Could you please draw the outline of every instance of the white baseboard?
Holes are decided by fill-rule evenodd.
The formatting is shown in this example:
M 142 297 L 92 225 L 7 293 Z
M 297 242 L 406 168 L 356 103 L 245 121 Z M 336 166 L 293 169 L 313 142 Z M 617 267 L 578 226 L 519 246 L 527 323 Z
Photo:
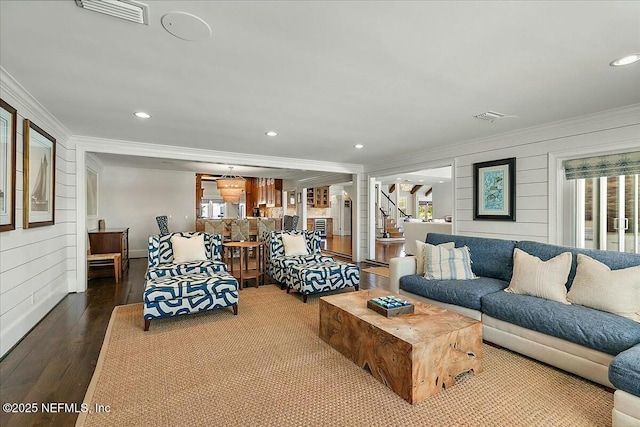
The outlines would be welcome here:
M 144 250 L 130 250 L 129 253 L 129 257 L 132 258 L 147 258 L 148 256 L 148 250 L 146 249 L 142 249 Z

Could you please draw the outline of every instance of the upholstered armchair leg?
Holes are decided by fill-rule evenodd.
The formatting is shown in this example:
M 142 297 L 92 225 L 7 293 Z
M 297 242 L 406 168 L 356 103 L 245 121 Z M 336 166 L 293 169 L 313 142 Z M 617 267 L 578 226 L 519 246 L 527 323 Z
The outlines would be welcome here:
M 359 285 L 354 285 L 355 292 L 356 291 L 360 290 L 359 289 Z
M 234 316 L 235 315 L 239 314 L 238 313 L 238 306 L 237 304 L 233 306 L 232 307 Z
M 288 287 L 287 286 L 286 293 L 289 294 L 291 289 Z M 282 290 L 282 287 L 281 288 Z
M 144 331 L 148 331 L 150 326 L 151 319 L 145 319 L 144 330 Z
M 307 301 L 308 294 L 307 296 L 307 294 L 303 294 L 303 303 L 306 303 Z

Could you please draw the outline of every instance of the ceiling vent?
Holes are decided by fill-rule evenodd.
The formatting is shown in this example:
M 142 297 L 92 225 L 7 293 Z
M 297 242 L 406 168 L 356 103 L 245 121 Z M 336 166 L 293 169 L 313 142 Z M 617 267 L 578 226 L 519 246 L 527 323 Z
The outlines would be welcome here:
M 474 117 L 480 120 L 489 121 L 492 123 L 496 121 L 497 120 L 505 118 L 518 118 L 518 116 L 514 115 L 507 115 L 500 113 L 492 111 L 489 111 L 484 113 L 476 115 Z
M 501 113 L 490 111 L 484 113 L 476 115 L 474 117 L 481 120 L 489 121 L 493 121 L 501 118 L 506 116 L 507 115 Z
M 133 0 L 75 0 L 77 6 L 89 10 L 130 21 L 141 24 L 149 25 L 149 14 L 147 5 Z

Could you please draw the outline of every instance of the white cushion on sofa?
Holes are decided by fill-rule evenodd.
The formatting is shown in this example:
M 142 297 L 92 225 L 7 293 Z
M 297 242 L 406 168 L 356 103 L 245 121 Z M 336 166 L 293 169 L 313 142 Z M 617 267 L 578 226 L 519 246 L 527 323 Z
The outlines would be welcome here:
M 420 275 L 424 275 L 425 271 L 426 259 L 426 249 L 427 243 L 417 240 L 416 241 L 416 274 Z M 436 246 L 441 247 L 448 249 L 455 249 L 455 242 L 446 242 Z
M 300 235 L 282 234 L 282 239 L 285 252 L 285 256 L 292 256 L 307 255 L 309 254 L 307 246 L 305 237 L 304 235 Z
M 568 300 L 572 303 L 587 306 L 599 310 L 608 312 L 640 322 L 640 266 L 616 270 L 612 270 L 606 265 L 583 254 L 578 254 L 576 275 L 568 295 Z
M 513 274 L 509 286 L 505 291 L 510 293 L 528 295 L 568 304 L 566 284 L 569 274 L 571 268 L 572 256 L 571 252 L 565 252 L 547 261 L 543 261 L 539 258 L 517 248 L 514 251 L 514 261 Z
M 476 277 L 472 271 L 469 248 L 465 246 L 460 248 L 448 249 L 442 246 L 437 246 L 426 244 L 425 251 L 425 272 L 424 277 L 427 279 L 450 280 L 462 280 L 475 279 Z
M 173 262 L 177 263 L 184 262 L 188 262 L 200 260 L 207 260 L 206 251 L 205 253 L 204 236 L 202 235 L 197 235 L 189 238 L 178 236 L 172 236 L 170 240 L 173 252 Z

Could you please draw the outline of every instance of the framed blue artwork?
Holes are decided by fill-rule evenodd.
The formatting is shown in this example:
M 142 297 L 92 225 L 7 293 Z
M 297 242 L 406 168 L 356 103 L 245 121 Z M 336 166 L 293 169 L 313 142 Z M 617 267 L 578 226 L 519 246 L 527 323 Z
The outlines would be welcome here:
M 516 186 L 515 177 L 515 172 L 516 158 L 508 158 L 499 160 L 473 164 L 474 192 L 474 220 L 495 220 L 516 221 L 515 208 L 515 190 Z

